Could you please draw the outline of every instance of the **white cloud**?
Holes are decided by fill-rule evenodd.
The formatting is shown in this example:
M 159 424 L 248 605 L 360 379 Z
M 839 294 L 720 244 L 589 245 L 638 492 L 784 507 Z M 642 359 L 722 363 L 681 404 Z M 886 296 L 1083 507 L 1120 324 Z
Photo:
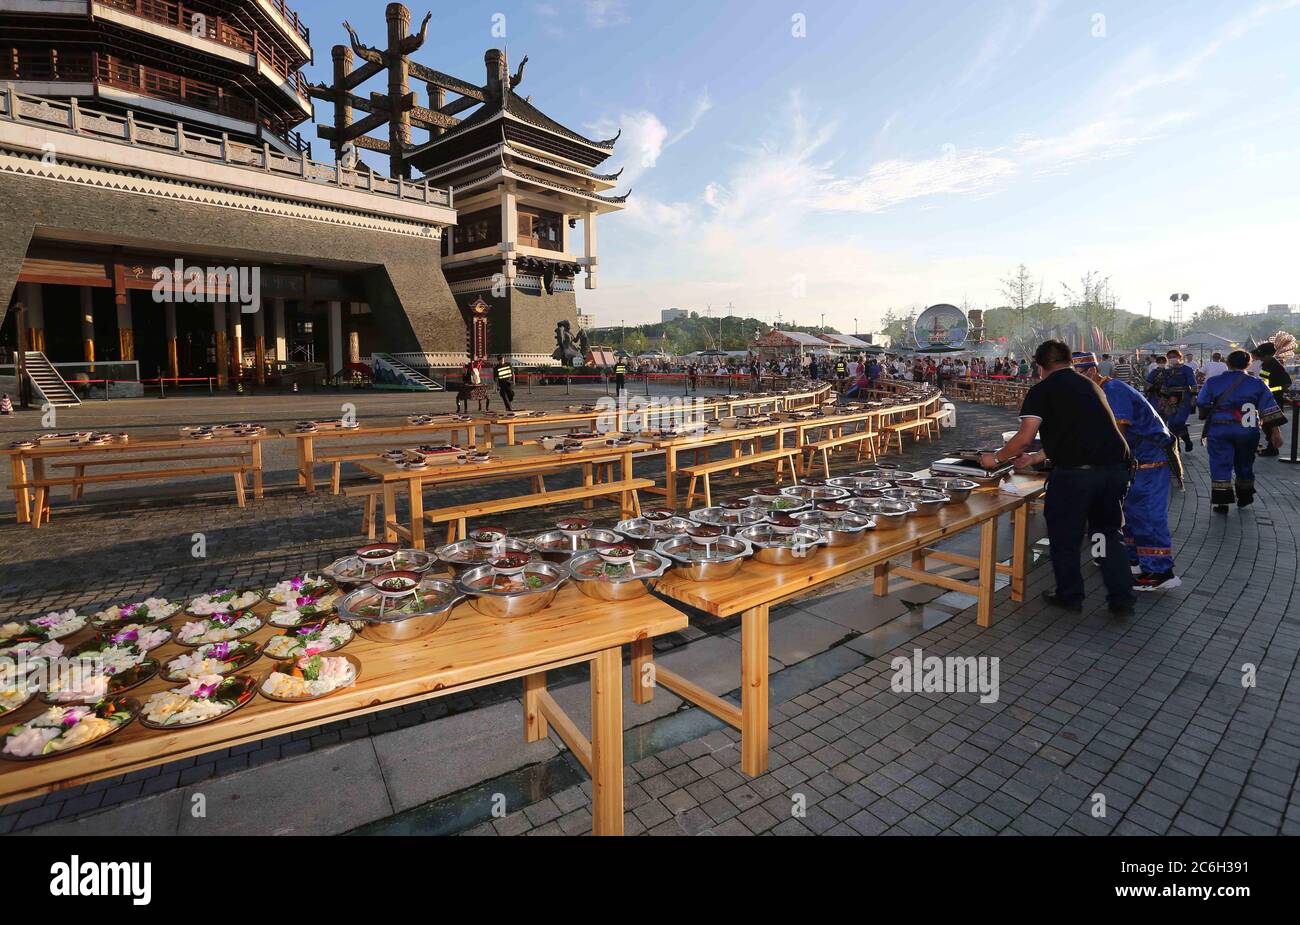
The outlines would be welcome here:
M 589 25 L 594 28 L 602 28 L 627 24 L 630 20 L 627 0 L 585 0 L 586 18 Z
M 665 150 L 683 139 L 695 130 L 705 115 L 714 106 L 706 88 L 696 97 L 686 123 L 673 133 L 656 114 L 647 110 L 637 110 L 623 113 L 615 119 L 602 118 L 587 126 L 595 137 L 612 137 L 621 130 L 612 166 L 623 168 L 621 183 L 626 186 L 657 165 Z

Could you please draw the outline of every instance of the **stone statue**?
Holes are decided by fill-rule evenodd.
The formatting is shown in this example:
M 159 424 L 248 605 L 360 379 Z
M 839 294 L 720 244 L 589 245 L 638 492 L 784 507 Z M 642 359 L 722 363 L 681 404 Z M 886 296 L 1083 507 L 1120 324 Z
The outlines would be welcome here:
M 580 332 L 579 339 L 576 343 L 571 331 L 570 321 L 562 320 L 557 323 L 555 331 L 555 337 L 557 346 L 556 350 L 552 353 L 552 357 L 564 365 L 574 367 L 584 365 L 586 353 L 586 337 L 585 332 Z

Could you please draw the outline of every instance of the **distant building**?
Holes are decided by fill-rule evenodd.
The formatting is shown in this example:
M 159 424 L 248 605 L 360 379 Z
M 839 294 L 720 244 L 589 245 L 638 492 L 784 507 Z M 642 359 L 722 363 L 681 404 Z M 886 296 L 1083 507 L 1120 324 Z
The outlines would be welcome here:
M 689 317 L 689 310 L 680 308 L 671 308 L 661 310 L 661 323 L 666 323 L 680 319 L 684 319 Z
M 596 318 L 594 314 L 588 313 L 578 312 L 577 317 L 578 324 L 581 329 L 589 331 L 594 330 L 596 326 Z
M 1300 309 L 1300 306 L 1282 303 L 1276 303 L 1267 305 L 1266 315 L 1284 315 L 1293 313 Z

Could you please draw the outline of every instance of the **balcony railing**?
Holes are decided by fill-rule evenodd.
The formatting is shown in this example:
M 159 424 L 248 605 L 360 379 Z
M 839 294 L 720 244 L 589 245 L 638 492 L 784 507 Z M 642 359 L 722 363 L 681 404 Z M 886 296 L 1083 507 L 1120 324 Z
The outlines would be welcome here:
M 390 179 L 370 172 L 342 169 L 336 165 L 313 160 L 305 153 L 292 158 L 266 145 L 257 146 L 194 131 L 182 122 L 154 123 L 138 119 L 130 111 L 125 117 L 80 105 L 76 100 L 53 99 L 19 92 L 11 87 L 0 86 L 0 119 L 156 151 L 294 178 L 356 191 L 449 208 L 453 205 L 451 191 L 416 182 Z
M 269 66 L 293 85 L 296 93 L 304 100 L 309 99 L 306 80 L 295 68 L 295 63 L 271 42 L 264 40 L 256 30 L 248 30 L 235 25 L 223 17 L 196 10 L 183 3 L 166 0 L 95 0 L 100 3 L 194 35 L 195 14 L 201 15 L 205 24 L 204 33 L 208 39 L 252 55 Z
M 270 0 L 271 3 L 288 23 L 292 25 L 298 33 L 306 42 L 310 43 L 310 30 L 300 19 L 297 13 L 288 7 L 284 0 Z
M 254 123 L 286 143 L 296 152 L 310 154 L 310 144 L 297 132 L 280 125 L 259 110 L 256 102 L 227 92 L 218 85 L 174 74 L 97 52 L 23 49 L 5 49 L 5 63 L 0 79 L 45 82 L 85 82 L 127 90 L 149 97 L 175 102 L 208 112 Z

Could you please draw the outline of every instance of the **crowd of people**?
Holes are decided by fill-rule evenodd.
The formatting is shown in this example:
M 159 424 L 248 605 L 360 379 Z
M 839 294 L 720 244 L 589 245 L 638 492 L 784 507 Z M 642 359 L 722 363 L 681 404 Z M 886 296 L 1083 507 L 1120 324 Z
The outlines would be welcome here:
M 1131 614 L 1137 593 L 1161 591 L 1178 586 L 1168 515 L 1170 488 L 1184 477 L 1180 452 L 1193 449 L 1188 422 L 1193 411 L 1204 424 L 1200 439 L 1207 445 L 1212 481 L 1210 502 L 1214 513 L 1228 513 L 1230 503 L 1247 509 L 1255 500 L 1254 465 L 1256 455 L 1275 455 L 1282 442 L 1282 395 L 1292 384 L 1271 343 L 1214 357 L 1201 371 L 1191 366 L 1177 349 L 1153 360 L 1145 374 L 1131 362 L 1072 350 L 1062 341 L 1049 340 L 1039 346 L 1033 358 L 1038 380 L 1023 399 L 1018 432 L 996 452 L 983 454 L 981 464 L 991 470 L 1009 464 L 1017 468 L 1046 467 L 1049 473 L 1045 513 L 1056 588 L 1043 596 L 1051 604 L 1081 612 L 1084 598 L 1081 556 L 1084 538 L 1092 540 L 1088 553 L 1101 570 L 1111 612 Z

